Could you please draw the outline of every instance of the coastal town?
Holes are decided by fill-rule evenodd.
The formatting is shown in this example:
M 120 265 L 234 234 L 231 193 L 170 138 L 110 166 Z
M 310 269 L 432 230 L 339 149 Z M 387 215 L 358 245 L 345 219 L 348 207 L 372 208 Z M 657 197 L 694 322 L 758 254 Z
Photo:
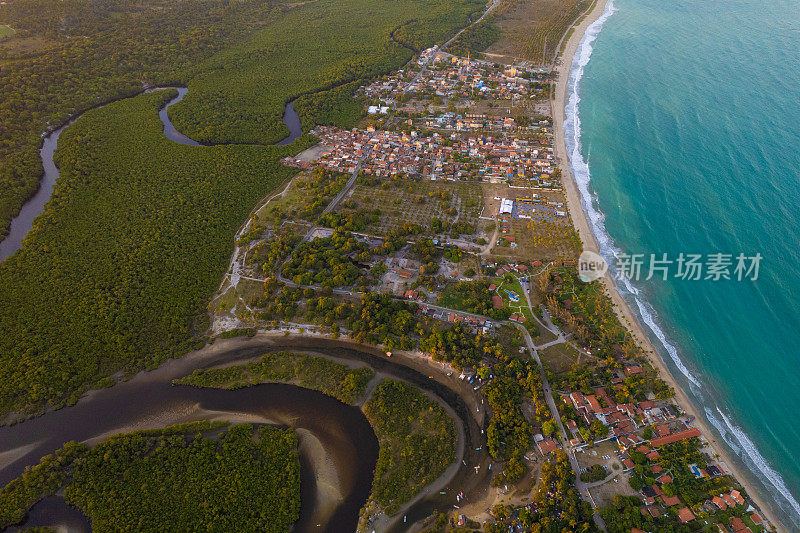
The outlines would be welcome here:
M 355 262 L 351 275 L 331 283 L 323 277 L 292 275 L 291 260 L 272 270 L 283 284 L 307 291 L 327 287 L 336 302 L 354 301 L 372 292 L 390 296 L 413 310 L 420 324 L 435 323 L 513 347 L 514 355 L 465 361 L 417 351 L 437 371 L 475 386 L 478 415 L 492 428 L 494 417 L 480 408 L 503 366 L 517 357 L 525 357 L 541 375 L 541 389 L 515 407 L 531 438 L 519 455 L 492 454 L 488 468 L 505 460 L 493 482 L 470 497 L 461 491 L 445 513 L 453 530 L 529 531 L 548 509 L 542 498 L 555 494 L 541 477 L 554 465 L 566 465 L 574 474 L 571 484 L 585 507 L 591 527 L 609 531 L 702 530 L 739 533 L 772 530 L 763 515 L 693 417 L 674 400 L 674 392 L 619 321 L 602 287 L 577 281 L 575 266 L 579 249 L 571 229 L 560 165 L 553 148 L 553 127 L 547 96 L 553 72 L 528 65 L 506 65 L 453 56 L 435 48 L 423 51 L 407 68 L 360 88 L 364 119 L 350 130 L 321 125 L 312 131 L 320 145 L 281 162 L 302 171 L 294 186 L 259 211 L 273 214 L 252 220 L 246 231 L 256 237 L 241 244 L 240 257 L 233 262 L 230 283 L 216 302 L 215 328 L 268 327 L 289 334 L 301 327 L 256 311 L 258 301 L 246 298 L 270 273 L 257 260 L 271 239 L 294 234 L 328 248 L 329 261 Z M 335 321 L 303 324 L 303 333 L 362 339 L 355 330 Z M 359 525 L 366 532 L 386 520 L 379 507 L 371 508 Z M 297 216 L 304 201 L 327 205 L 321 218 Z M 388 353 L 414 346 L 407 340 L 382 342 Z M 555 227 L 567 232 L 561 247 L 547 246 Z M 345 235 L 351 239 L 350 250 L 329 247 Z M 317 183 L 338 185 L 320 196 Z M 520 460 L 519 475 L 508 467 Z
M 762 533 L 800 530 L 798 442 L 791 390 L 800 387 L 791 324 L 797 323 L 793 227 L 800 132 L 792 114 L 798 67 L 791 51 L 798 24 L 791 3 L 628 2 L 607 0 L 333 0 L 306 2 L 1 0 L 0 10 L 0 96 L 0 531 L 199 531 L 483 533 Z M 759 83 L 742 74 L 756 69 Z

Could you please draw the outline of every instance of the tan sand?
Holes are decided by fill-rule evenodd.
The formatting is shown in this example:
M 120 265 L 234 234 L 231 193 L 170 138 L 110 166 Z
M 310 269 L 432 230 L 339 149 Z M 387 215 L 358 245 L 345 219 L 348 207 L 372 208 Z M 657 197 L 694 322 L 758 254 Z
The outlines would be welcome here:
M 555 143 L 554 152 L 562 170 L 564 187 L 569 211 L 574 225 L 583 243 L 585 249 L 598 253 L 598 245 L 581 204 L 579 191 L 570 171 L 569 162 L 569 155 L 566 150 L 563 127 L 567 100 L 567 84 L 573 57 L 588 26 L 598 19 L 605 9 L 607 0 L 598 0 L 593 9 L 575 29 L 564 49 L 560 64 L 556 66 L 558 77 L 552 101 Z M 675 401 L 689 414 L 695 417 L 695 424 L 701 431 L 708 442 L 712 454 L 718 455 L 731 474 L 744 486 L 748 494 L 760 508 L 762 516 L 780 530 L 789 531 L 774 516 L 771 508 L 765 504 L 759 493 L 748 480 L 736 467 L 725 448 L 719 443 L 708 425 L 691 402 L 683 389 L 679 387 L 669 370 L 650 342 L 636 316 L 618 291 L 611 275 L 607 274 L 602 280 L 606 290 L 615 305 L 615 310 L 621 321 L 626 324 L 661 376 L 675 391 Z
M 38 446 L 42 441 L 37 441 L 24 446 L 14 448 L 0 453 L 0 469 L 6 468 L 6 467 L 23 457 Z
M 333 458 L 328 452 L 321 441 L 310 431 L 301 428 L 296 430 L 300 444 L 300 450 L 308 459 L 311 464 L 311 468 L 316 479 L 316 500 L 315 513 L 309 521 L 314 524 L 320 524 L 327 523 L 332 516 L 338 506 L 343 500 L 343 480 Z

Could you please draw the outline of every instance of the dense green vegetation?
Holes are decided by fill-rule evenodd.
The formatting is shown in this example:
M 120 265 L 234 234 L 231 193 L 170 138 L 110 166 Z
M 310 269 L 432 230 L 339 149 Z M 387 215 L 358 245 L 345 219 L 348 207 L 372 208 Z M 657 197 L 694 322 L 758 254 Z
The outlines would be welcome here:
M 254 428 L 249 425 L 234 426 L 213 439 L 200 434 L 215 428 L 216 424 L 200 422 L 164 429 L 116 436 L 90 449 L 84 445 L 71 442 L 0 490 L 0 526 L 17 523 L 38 499 L 66 486 L 66 501 L 79 508 L 91 519 L 93 531 L 200 531 L 287 531 L 300 515 L 300 467 L 297 452 L 298 441 L 293 432 L 268 426 Z
M 474 56 L 476 52 L 482 52 L 498 41 L 501 35 L 500 30 L 495 23 L 494 17 L 489 16 L 482 21 L 468 28 L 459 35 L 450 45 L 447 50 L 449 53 L 466 58 L 468 52 Z
M 443 407 L 416 388 L 409 384 L 392 380 L 385 380 L 380 384 L 364 407 L 365 414 L 371 423 L 378 438 L 380 447 L 371 496 L 388 514 L 392 514 L 442 474 L 450 464 L 456 460 L 455 452 L 456 434 L 454 423 Z
M 66 3 L 56 0 L 17 0 L 0 4 L 0 20 L 19 30 L 0 45 L 0 61 L 7 57 L 0 72 L 0 86 L 16 88 L 0 95 L 0 238 L 7 233 L 9 220 L 36 190 L 42 170 L 37 151 L 41 132 L 93 106 L 141 91 L 143 83 L 189 85 L 188 98 L 169 110 L 179 130 L 204 143 L 273 143 L 289 134 L 281 119 L 285 101 L 300 95 L 295 106 L 305 128 L 318 123 L 334 123 L 349 128 L 362 112 L 351 96 L 356 81 L 398 68 L 411 57 L 411 50 L 390 37 L 394 29 L 401 29 L 404 44 L 420 49 L 444 39 L 467 20 L 468 14 L 483 8 L 477 0 L 324 0 L 296 4 L 265 0 L 190 0 L 178 3 L 155 0 L 136 2 L 90 0 Z
M 353 285 L 361 272 L 354 262 L 361 261 L 368 261 L 371 257 L 368 245 L 357 240 L 352 234 L 337 229 L 330 237 L 318 238 L 302 242 L 294 248 L 291 254 L 283 265 L 281 273 L 283 277 L 290 279 L 298 285 L 308 285 L 317 284 L 329 287 L 341 287 Z
M 193 147 L 174 143 L 164 138 L 157 110 L 171 92 L 159 91 L 114 103 L 90 112 L 62 135 L 56 159 L 62 171 L 52 198 L 21 251 L 0 264 L 0 404 L 0 413 L 25 412 L 75 401 L 82 391 L 117 371 L 134 372 L 187 352 L 205 329 L 205 307 L 227 266 L 237 228 L 260 198 L 294 172 L 276 162 L 290 148 L 241 146 Z
M 466 23 L 469 13 L 483 9 L 483 2 L 471 0 L 320 0 L 299 5 L 235 45 L 226 48 L 196 69 L 196 74 L 188 81 L 189 93 L 183 101 L 169 110 L 178 130 L 201 142 L 273 143 L 289 133 L 281 119 L 285 102 L 295 96 L 317 93 L 299 98 L 298 112 L 306 127 L 311 123 L 341 123 L 346 126 L 359 117 L 350 95 L 356 81 L 387 73 L 399 67 L 411 58 L 413 50 L 392 39 L 392 32 L 400 27 L 404 43 L 419 50 L 444 39 Z
M 275 382 L 293 383 L 303 387 L 319 391 L 336 398 L 345 403 L 354 403 L 361 399 L 365 392 L 367 385 L 374 375 L 374 371 L 368 367 L 350 369 L 345 365 L 323 358 L 301 353 L 287 352 L 276 352 L 262 356 L 258 361 L 242 365 L 195 370 L 191 375 L 175 380 L 176 384 L 233 389 L 255 385 L 260 383 Z
M 491 317 L 497 320 L 507 320 L 511 313 L 510 309 L 494 309 L 492 302 L 493 292 L 489 290 L 490 282 L 486 280 L 478 280 L 476 281 L 461 281 L 448 285 L 439 298 L 439 304 L 446 307 L 457 309 L 472 313 Z
M 134 3 L 118 0 L 89 0 L 78 2 L 63 2 L 55 0 L 17 0 L 0 4 L 0 19 L 20 31 L 0 44 L 0 86 L 7 89 L 0 92 L 0 239 L 6 235 L 10 220 L 37 188 L 42 169 L 38 152 L 41 132 L 65 123 L 69 117 L 99 104 L 141 91 L 143 81 L 158 84 L 183 83 L 187 78 L 186 69 L 208 57 L 228 43 L 239 40 L 263 23 L 278 16 L 282 9 L 279 3 L 261 2 L 229 2 L 225 0 L 190 0 L 176 3 L 162 0 L 146 0 Z

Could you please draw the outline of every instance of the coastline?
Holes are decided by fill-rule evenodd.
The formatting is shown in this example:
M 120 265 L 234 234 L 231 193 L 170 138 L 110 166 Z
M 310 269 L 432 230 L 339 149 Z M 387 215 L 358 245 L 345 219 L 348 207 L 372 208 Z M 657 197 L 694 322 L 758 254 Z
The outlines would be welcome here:
M 600 253 L 597 239 L 592 231 L 581 202 L 581 197 L 570 167 L 570 158 L 566 148 L 564 125 L 566 103 L 569 99 L 568 84 L 573 58 L 589 26 L 599 18 L 605 10 L 608 0 L 598 0 L 591 11 L 587 13 L 568 40 L 555 68 L 557 79 L 551 102 L 554 125 L 554 155 L 561 168 L 564 191 L 568 208 L 573 225 L 580 237 L 584 250 Z M 607 272 L 602 281 L 605 291 L 610 297 L 620 321 L 626 325 L 661 377 L 674 390 L 676 403 L 688 414 L 695 417 L 694 426 L 701 431 L 711 453 L 718 455 L 727 470 L 745 489 L 748 495 L 758 506 L 763 519 L 779 531 L 789 531 L 777 518 L 772 508 L 766 505 L 759 492 L 731 459 L 727 450 L 718 440 L 710 425 L 700 415 L 699 411 L 676 380 L 650 341 L 638 319 L 617 288 L 611 274 Z

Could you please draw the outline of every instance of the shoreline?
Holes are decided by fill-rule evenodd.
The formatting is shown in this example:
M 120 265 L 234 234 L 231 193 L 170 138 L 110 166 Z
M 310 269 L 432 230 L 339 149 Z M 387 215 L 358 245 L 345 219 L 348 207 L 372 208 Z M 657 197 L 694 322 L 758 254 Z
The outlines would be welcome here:
M 763 519 L 779 531 L 789 530 L 778 520 L 772 508 L 767 505 L 748 477 L 743 476 L 739 467 L 731 459 L 729 452 L 718 440 L 710 425 L 700 415 L 699 410 L 676 380 L 660 355 L 655 349 L 639 320 L 619 291 L 610 273 L 606 273 L 602 280 L 605 292 L 610 296 L 619 319 L 628 329 L 662 378 L 675 392 L 674 400 L 685 412 L 695 418 L 693 425 L 701 431 L 710 451 L 718 456 L 728 471 L 745 489 L 748 495 L 758 507 Z M 592 231 L 582 204 L 579 191 L 571 172 L 569 155 L 566 149 L 564 126 L 565 108 L 569 98 L 568 85 L 573 58 L 589 26 L 597 20 L 605 10 L 608 0 L 598 0 L 590 12 L 586 14 L 567 42 L 555 68 L 558 75 L 551 103 L 554 126 L 554 155 L 562 171 L 563 188 L 573 226 L 579 235 L 584 249 L 599 253 L 597 238 Z

